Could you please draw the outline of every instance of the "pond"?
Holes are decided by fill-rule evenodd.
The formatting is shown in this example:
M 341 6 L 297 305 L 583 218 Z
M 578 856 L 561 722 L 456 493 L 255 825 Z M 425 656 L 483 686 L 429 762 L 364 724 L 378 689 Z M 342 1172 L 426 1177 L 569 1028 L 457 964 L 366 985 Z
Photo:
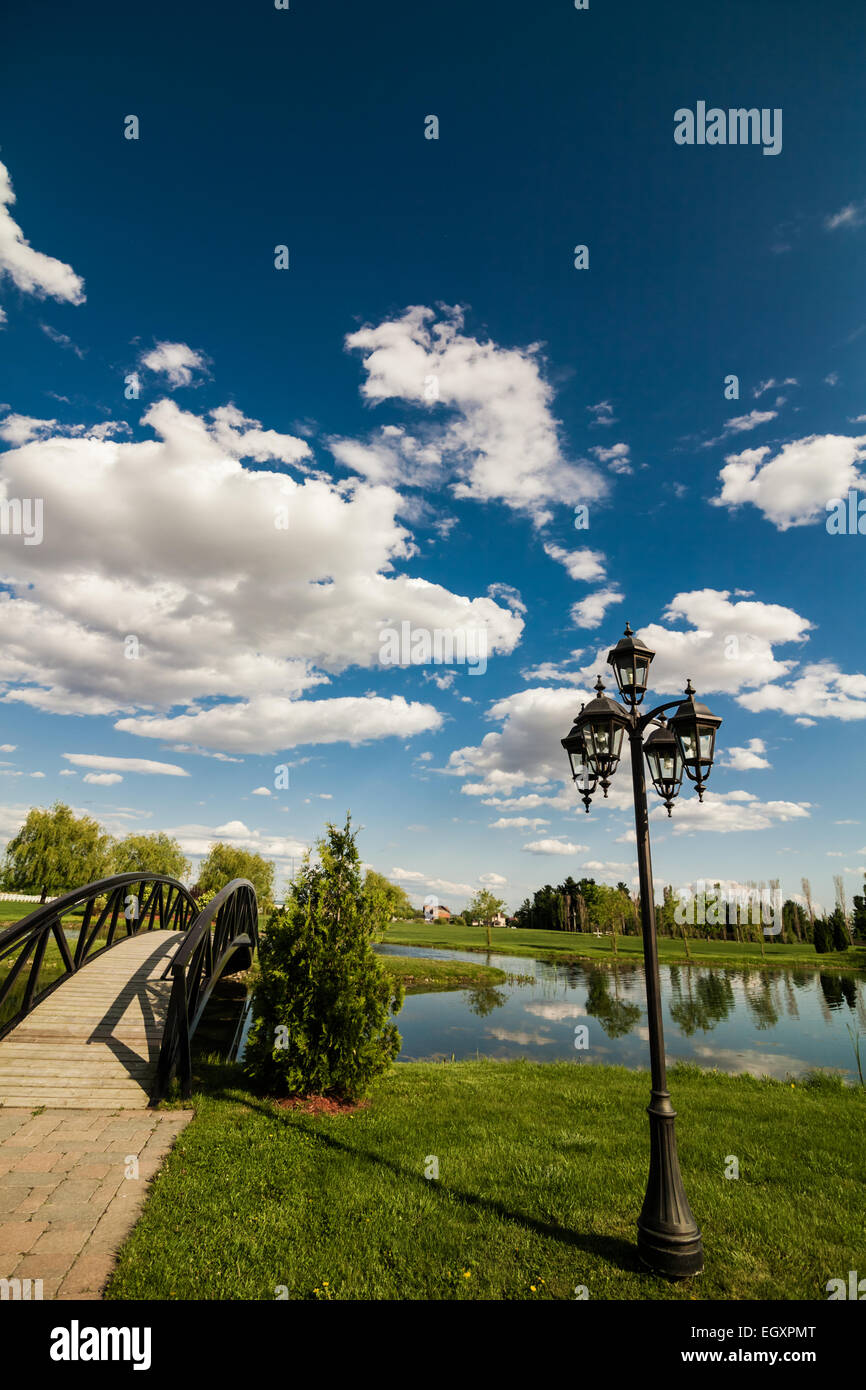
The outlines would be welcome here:
M 526 1057 L 533 1060 L 571 1059 L 637 1068 L 648 1068 L 648 1036 L 643 965 L 629 962 L 604 967 L 592 962 L 557 964 L 526 958 L 382 944 L 375 949 L 382 954 L 485 963 L 531 980 L 482 989 L 408 995 L 397 1020 L 403 1043 L 400 1060 Z M 725 1071 L 795 1078 L 816 1067 L 835 1070 L 853 1082 L 859 1079 L 852 1035 L 862 1034 L 861 1055 L 866 1073 L 866 983 L 860 977 L 802 969 L 722 969 L 704 965 L 678 966 L 660 967 L 666 1050 L 669 1063 L 687 1061 Z M 581 1024 L 588 1028 L 587 1049 L 575 1050 L 575 1028 Z

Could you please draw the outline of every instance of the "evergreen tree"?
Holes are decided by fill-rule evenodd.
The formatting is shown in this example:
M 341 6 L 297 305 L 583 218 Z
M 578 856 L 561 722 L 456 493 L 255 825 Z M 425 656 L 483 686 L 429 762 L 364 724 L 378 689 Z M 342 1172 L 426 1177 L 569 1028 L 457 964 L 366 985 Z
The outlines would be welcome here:
M 388 1067 L 402 1045 L 396 1026 L 387 1019 L 402 1006 L 403 986 L 392 987 L 372 948 L 372 935 L 384 926 L 381 897 L 365 889 L 350 816 L 342 830 L 328 823 L 326 836 L 317 843 L 320 864 L 313 866 L 307 854 L 283 909 L 272 912 L 260 949 L 260 979 L 254 994 L 254 1023 L 247 1046 L 244 1070 L 270 1094 L 322 1095 L 351 1101 L 367 1093 L 373 1078 Z
M 839 951 L 847 950 L 851 944 L 847 932 L 844 911 L 838 906 L 830 915 L 827 924 L 831 934 L 831 944 L 828 949 Z
M 813 923 L 813 939 L 816 953 L 823 954 L 833 951 L 833 931 L 827 919 L 815 917 Z

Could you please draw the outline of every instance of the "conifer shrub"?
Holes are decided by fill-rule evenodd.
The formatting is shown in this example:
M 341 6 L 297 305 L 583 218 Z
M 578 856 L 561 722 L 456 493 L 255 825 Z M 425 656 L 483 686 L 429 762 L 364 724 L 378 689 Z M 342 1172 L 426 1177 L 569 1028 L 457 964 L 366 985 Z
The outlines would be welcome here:
M 403 986 L 391 984 L 372 948 L 373 935 L 383 927 L 381 899 L 365 887 L 350 816 L 342 830 L 328 823 L 326 836 L 317 842 L 318 864 L 306 855 L 283 908 L 272 911 L 259 947 L 260 976 L 254 992 L 254 1018 L 243 1063 L 247 1076 L 267 1093 L 283 1096 L 319 1095 L 350 1102 L 366 1095 L 374 1078 L 388 1067 L 402 1046 L 399 1031 L 389 1018 L 403 1003 Z

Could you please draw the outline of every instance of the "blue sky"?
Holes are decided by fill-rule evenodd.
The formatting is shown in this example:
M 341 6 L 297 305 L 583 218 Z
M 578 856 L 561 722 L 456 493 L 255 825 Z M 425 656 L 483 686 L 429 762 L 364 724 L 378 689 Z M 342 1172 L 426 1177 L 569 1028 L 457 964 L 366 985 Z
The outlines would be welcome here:
M 366 862 L 455 908 L 486 884 L 515 906 L 533 888 L 571 874 L 633 878 L 628 768 L 587 817 L 569 785 L 560 740 L 627 619 L 657 649 L 653 689 L 670 698 L 689 677 L 724 723 L 705 805 L 684 791 L 672 817 L 653 821 L 656 880 L 774 880 L 792 894 L 804 873 L 829 904 L 835 872 L 858 892 L 866 859 L 862 788 L 866 680 L 861 633 L 865 536 L 827 534 L 827 501 L 858 488 L 865 497 L 866 199 L 860 143 L 865 14 L 854 4 L 731 5 L 699 15 L 690 4 L 442 3 L 431 9 L 293 0 L 290 10 L 212 4 L 203 16 L 172 5 L 17 8 L 5 21 L 0 136 L 4 196 L 0 226 L 0 474 L 5 498 L 43 500 L 43 541 L 2 534 L 2 836 L 13 834 L 29 805 L 63 797 L 113 828 L 170 829 L 195 858 L 215 836 L 262 850 L 287 869 L 330 819 L 352 809 Z M 782 110 L 782 150 L 674 143 L 675 111 L 707 107 Z M 484 633 L 487 667 L 381 664 L 383 630 L 405 622 L 415 630 Z M 589 269 L 575 269 L 575 246 L 589 247 Z M 589 506 L 589 529 L 574 528 L 577 506 Z M 279 765 L 289 765 L 289 790 L 274 787 Z M 290 268 L 275 268 L 275 247 L 286 245 Z

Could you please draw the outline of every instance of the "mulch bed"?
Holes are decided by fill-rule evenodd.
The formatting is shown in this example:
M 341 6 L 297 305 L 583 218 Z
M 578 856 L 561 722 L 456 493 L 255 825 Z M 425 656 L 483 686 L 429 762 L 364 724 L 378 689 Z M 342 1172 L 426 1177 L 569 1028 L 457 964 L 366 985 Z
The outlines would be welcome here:
M 369 1100 L 361 1100 L 356 1102 L 340 1101 L 325 1096 L 309 1096 L 305 1097 L 291 1097 L 278 1100 L 274 1103 L 280 1108 L 291 1110 L 297 1109 L 309 1114 L 325 1114 L 329 1115 L 351 1113 L 369 1107 Z

